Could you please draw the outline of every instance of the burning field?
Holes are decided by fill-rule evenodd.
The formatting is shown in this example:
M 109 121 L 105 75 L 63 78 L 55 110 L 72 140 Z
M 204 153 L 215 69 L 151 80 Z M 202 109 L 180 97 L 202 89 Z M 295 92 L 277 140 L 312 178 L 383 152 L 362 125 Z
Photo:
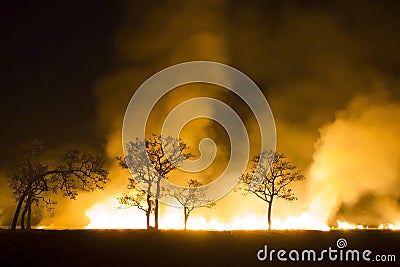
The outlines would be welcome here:
M 58 1 L 41 5 L 12 3 L 1 9 L 0 19 L 6 30 L 2 37 L 0 56 L 6 69 L 0 83 L 2 89 L 0 145 L 0 266 L 116 266 L 120 265 L 155 266 L 189 265 L 196 266 L 299 265 L 378 266 L 397 266 L 400 259 L 400 37 L 399 4 L 395 1 L 304 1 L 298 2 L 206 0 L 201 2 L 168 0 L 159 2 L 119 1 L 97 1 L 96 5 L 75 5 L 68 1 Z M 360 261 L 342 259 L 358 256 Z
M 306 169 L 304 182 L 293 183 L 299 200 L 292 202 L 288 202 L 278 199 L 273 207 L 272 229 L 305 229 L 314 230 L 345 229 L 389 229 L 396 230 L 400 228 L 400 210 L 398 202 L 400 146 L 398 136 L 400 136 L 400 123 L 393 122 L 400 117 L 400 107 L 397 103 L 388 102 L 378 97 L 361 96 L 352 101 L 347 109 L 337 112 L 335 121 L 325 125 L 319 130 L 320 136 L 314 145 L 315 149 L 312 162 Z M 144 212 L 136 208 L 123 208 L 117 199 L 126 188 L 128 173 L 114 163 L 111 184 L 104 192 L 94 193 L 90 196 L 85 196 L 73 202 L 63 204 L 63 209 L 53 211 L 53 216 L 41 220 L 36 227 L 50 229 L 76 228 L 95 229 L 128 229 L 147 228 Z M 248 230 L 267 229 L 266 213 L 267 209 L 266 203 L 250 195 L 245 196 L 242 192 L 233 191 L 217 202 L 215 207 L 210 209 L 202 208 L 194 209 L 188 220 L 188 229 L 199 230 Z M 183 209 L 162 204 L 160 214 L 160 229 L 183 229 Z M 60 221 L 67 221 L 70 227 L 64 227 Z

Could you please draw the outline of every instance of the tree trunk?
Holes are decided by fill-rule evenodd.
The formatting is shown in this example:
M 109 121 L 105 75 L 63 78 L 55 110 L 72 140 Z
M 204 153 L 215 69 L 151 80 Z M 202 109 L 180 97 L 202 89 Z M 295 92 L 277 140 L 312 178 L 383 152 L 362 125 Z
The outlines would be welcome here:
M 270 201 L 268 201 L 268 216 L 267 214 L 268 218 L 268 230 L 271 230 L 272 226 L 271 228 L 271 219 L 272 207 L 273 199 L 272 196 Z
M 62 173 L 66 171 L 51 170 L 53 171 L 48 171 L 37 176 L 32 179 L 28 184 L 20 199 L 19 198 L 18 202 L 13 218 L 11 228 L 11 230 L 16 230 L 16 227 L 18 219 L 21 209 L 23 203 L 28 194 L 31 189 L 33 183 L 37 180 L 45 177 L 48 175 L 49 175 L 57 173 Z
M 158 201 L 160 194 L 160 185 L 161 179 L 158 179 L 157 184 L 155 202 L 155 209 L 154 214 L 155 220 L 155 224 L 154 228 L 157 229 L 158 229 L 159 225 L 159 199 Z
M 23 210 L 23 211 L 21 215 L 20 221 L 20 225 L 21 229 L 25 229 L 25 218 L 27 211 L 27 204 L 26 202 Z
M 147 195 L 147 199 L 146 197 L 147 202 L 146 219 L 146 223 L 147 229 L 150 229 L 150 219 L 152 207 L 151 201 L 151 197 L 148 193 Z
M 147 229 L 150 229 L 150 213 L 148 212 L 146 212 L 146 225 Z
M 184 207 L 184 229 L 186 232 L 187 228 L 187 219 L 188 221 L 187 207 Z
M 154 213 L 155 211 L 154 217 L 155 215 L 155 223 L 154 228 L 157 229 L 158 229 L 158 219 L 159 211 L 158 213 L 159 209 L 159 202 L 157 198 L 155 201 L 155 209 Z
M 31 230 L 31 219 L 32 207 L 32 203 L 31 198 L 29 198 L 28 205 L 28 210 L 27 223 L 27 227 L 25 227 L 29 230 Z
M 31 196 L 28 196 L 27 201 L 26 199 L 25 205 L 23 211 L 21 215 L 20 223 L 21 227 L 21 229 L 26 229 L 30 230 L 31 228 L 31 209 L 32 203 Z M 25 218 L 27 219 L 25 225 Z M 26 216 L 27 214 L 27 218 Z
M 22 205 L 28 193 L 28 186 L 19 200 L 13 217 L 11 228 L 11 230 L 16 230 L 17 221 L 21 210 Z

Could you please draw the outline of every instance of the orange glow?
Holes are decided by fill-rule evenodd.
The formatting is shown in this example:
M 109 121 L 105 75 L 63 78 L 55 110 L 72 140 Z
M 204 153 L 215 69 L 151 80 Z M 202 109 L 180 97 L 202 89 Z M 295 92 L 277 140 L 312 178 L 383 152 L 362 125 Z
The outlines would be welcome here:
M 400 224 L 394 225 L 396 224 L 389 223 L 385 224 L 381 224 L 377 227 L 372 227 L 361 225 L 352 224 L 348 222 L 337 220 L 337 229 L 345 230 L 358 229 L 371 229 L 390 230 L 400 230 Z
M 297 229 L 314 230 L 330 231 L 330 228 L 324 221 L 314 217 L 308 212 L 304 212 L 299 216 L 289 216 L 282 220 L 279 218 L 275 220 L 273 220 L 272 225 L 274 229 L 289 229 L 293 230 Z
M 345 221 L 337 220 L 337 228 L 340 229 L 344 230 L 355 229 L 368 229 L 368 226 L 364 227 L 363 225 L 357 225 L 346 222 Z
M 146 229 L 146 219 L 143 212 L 135 208 L 122 209 L 118 208 L 119 204 L 116 197 L 112 197 L 96 204 L 86 211 L 86 215 L 90 218 L 90 222 L 84 229 Z M 266 215 L 249 214 L 235 217 L 229 222 L 224 222 L 217 218 L 208 219 L 200 215 L 192 214 L 187 223 L 187 228 L 193 230 L 216 230 L 220 231 L 239 230 L 267 230 Z M 373 229 L 368 226 L 353 224 L 345 221 L 337 220 L 337 227 L 329 227 L 324 221 L 317 218 L 309 212 L 307 210 L 298 216 L 289 216 L 283 219 L 278 217 L 272 219 L 272 229 L 279 230 L 315 230 L 328 231 L 332 229 L 350 230 L 357 229 Z M 159 224 L 161 229 L 183 229 L 183 215 L 181 209 L 170 207 L 165 207 L 161 215 Z M 383 229 L 400 230 L 400 224 L 394 224 L 389 223 L 381 224 L 377 229 Z M 38 226 L 37 229 L 52 228 L 45 226 Z
M 96 204 L 86 211 L 86 215 L 90 218 L 90 222 L 84 229 L 142 229 L 146 228 L 145 221 L 145 216 L 143 212 L 134 208 L 124 209 L 117 208 L 119 205 L 116 197 L 112 197 Z M 207 219 L 203 216 L 193 215 L 190 216 L 187 224 L 187 229 L 198 230 L 263 230 L 267 229 L 266 215 L 246 214 L 246 215 L 234 217 L 230 222 L 223 222 L 217 218 Z M 278 217 L 273 219 L 272 223 L 273 229 L 291 229 L 330 230 L 329 226 L 313 217 L 309 212 L 304 212 L 299 216 L 289 216 L 283 219 Z M 183 215 L 181 209 L 169 207 L 166 206 L 160 219 L 160 228 L 165 229 L 183 229 Z
M 385 229 L 396 230 L 400 230 L 400 223 L 396 224 L 396 225 L 389 223 L 385 225 L 383 224 L 379 225 L 378 229 Z
M 142 229 L 146 228 L 146 224 L 144 214 L 142 211 L 135 209 L 118 209 L 119 204 L 116 197 L 112 197 L 101 202 L 94 204 L 90 209 L 86 210 L 86 216 L 90 218 L 90 223 L 83 228 L 88 229 Z

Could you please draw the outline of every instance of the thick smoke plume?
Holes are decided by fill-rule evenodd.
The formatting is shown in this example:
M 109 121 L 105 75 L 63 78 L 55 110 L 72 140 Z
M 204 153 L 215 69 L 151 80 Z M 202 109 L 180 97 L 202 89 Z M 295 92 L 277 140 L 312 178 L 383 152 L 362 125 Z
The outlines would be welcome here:
M 315 146 L 316 151 L 313 157 L 313 162 L 309 170 L 309 187 L 310 210 L 325 219 L 345 218 L 346 220 L 375 226 L 381 223 L 398 223 L 400 216 L 399 200 L 400 196 L 398 189 L 400 185 L 400 104 L 388 101 L 379 96 L 370 95 L 355 98 L 347 109 L 337 113 L 335 121 L 322 127 L 320 131 L 321 136 Z
M 64 201 L 54 212 L 54 217 L 47 219 L 44 224 L 65 225 L 81 227 L 89 223 L 84 211 L 97 203 L 119 194 L 125 190 L 128 174 L 120 169 L 113 158 L 122 155 L 121 130 L 124 111 L 135 89 L 150 76 L 163 68 L 186 61 L 199 60 L 211 60 L 231 65 L 244 72 L 258 84 L 269 101 L 277 123 L 278 150 L 286 154 L 294 164 L 307 171 L 308 182 L 296 185 L 295 192 L 299 198 L 296 204 L 276 201 L 273 216 L 297 215 L 306 206 L 321 219 L 349 218 L 367 223 L 376 223 L 370 218 L 374 217 L 384 220 L 395 220 L 397 211 L 398 165 L 399 105 L 400 95 L 398 74 L 400 58 L 398 51 L 400 45 L 398 13 L 394 2 L 352 3 L 341 1 L 319 3 L 304 1 L 297 4 L 286 2 L 276 4 L 263 1 L 221 1 L 198 1 L 164 1 L 160 4 L 141 4 L 131 1 L 123 3 L 121 21 L 115 37 L 114 71 L 98 80 L 94 87 L 98 105 L 98 131 L 106 135 L 106 150 L 111 166 L 111 183 L 105 191 L 79 196 L 78 201 Z M 265 215 L 265 204 L 255 199 L 244 198 L 238 193 L 232 193 L 218 202 L 216 210 L 195 210 L 193 216 L 200 213 L 208 218 L 215 217 L 228 222 L 237 215 L 251 213 Z M 187 95 L 169 95 L 159 106 L 159 113 L 163 114 L 181 101 L 204 92 L 202 88 L 193 87 Z M 199 123 L 195 132 L 186 131 L 184 138 L 196 149 L 199 138 L 208 136 L 216 130 L 207 123 Z M 232 101 L 222 93 L 210 93 L 209 97 L 217 97 Z M 163 115 L 154 114 L 154 120 L 161 119 Z M 385 90 L 388 95 L 380 96 Z M 364 216 L 370 213 L 378 216 Z

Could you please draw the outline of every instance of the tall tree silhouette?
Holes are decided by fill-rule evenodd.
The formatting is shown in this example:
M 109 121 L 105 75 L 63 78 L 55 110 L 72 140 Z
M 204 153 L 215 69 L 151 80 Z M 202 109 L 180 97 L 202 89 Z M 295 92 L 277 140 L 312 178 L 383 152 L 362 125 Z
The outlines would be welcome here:
M 159 225 L 159 199 L 163 194 L 161 186 L 161 178 L 168 179 L 168 174 L 175 169 L 186 159 L 193 157 L 193 156 L 189 151 L 188 145 L 180 139 L 169 136 L 165 137 L 153 134 L 152 136 L 143 140 L 137 139 L 124 145 L 126 153 L 124 158 L 117 157 L 121 167 L 125 168 L 129 167 L 133 180 L 130 180 L 128 187 L 135 181 L 140 184 L 142 188 L 147 194 L 147 204 L 152 206 L 151 198 L 153 195 L 154 201 L 154 218 L 155 223 L 154 228 L 158 229 Z M 147 208 L 152 211 L 152 207 L 148 206 Z M 144 146 L 146 150 L 142 149 Z
M 273 202 L 275 198 L 281 198 L 288 201 L 292 201 L 297 199 L 289 186 L 292 182 L 304 180 L 304 177 L 295 165 L 286 160 L 286 156 L 281 153 L 275 153 L 272 151 L 265 151 L 260 154 L 253 157 L 251 169 L 242 175 L 239 184 L 239 189 L 244 190 L 245 194 L 251 193 L 253 194 L 267 203 L 268 228 L 271 229 L 271 215 Z M 254 180 L 259 182 L 258 186 L 254 186 L 252 182 Z M 272 162 L 269 168 L 268 162 Z
M 34 140 L 20 146 L 18 153 L 19 156 L 14 173 L 9 178 L 9 186 L 13 193 L 13 197 L 17 200 L 17 205 L 11 225 L 11 229 L 15 230 L 18 219 L 21 214 L 21 228 L 31 228 L 31 218 L 32 204 L 37 204 L 43 200 L 48 206 L 56 203 L 45 197 L 50 193 L 59 193 L 71 199 L 75 199 L 79 191 L 92 191 L 98 189 L 103 189 L 108 179 L 108 171 L 103 167 L 104 163 L 104 159 L 100 156 L 96 156 L 84 151 L 76 150 L 67 150 L 61 157 L 57 165 L 51 166 L 51 162 L 46 162 L 40 157 L 43 150 L 42 142 L 38 140 Z M 22 207 L 24 207 L 22 213 L 21 212 Z

